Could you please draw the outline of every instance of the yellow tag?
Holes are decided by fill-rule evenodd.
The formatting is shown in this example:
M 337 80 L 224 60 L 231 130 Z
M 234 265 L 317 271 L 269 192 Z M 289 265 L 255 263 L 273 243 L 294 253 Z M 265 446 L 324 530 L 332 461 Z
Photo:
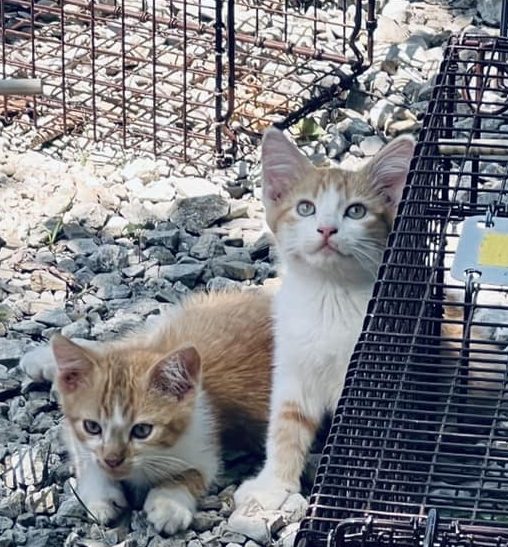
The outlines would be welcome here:
M 481 242 L 478 254 L 478 260 L 479 264 L 487 266 L 504 267 L 508 267 L 508 234 L 496 232 L 492 233 L 487 233 Z

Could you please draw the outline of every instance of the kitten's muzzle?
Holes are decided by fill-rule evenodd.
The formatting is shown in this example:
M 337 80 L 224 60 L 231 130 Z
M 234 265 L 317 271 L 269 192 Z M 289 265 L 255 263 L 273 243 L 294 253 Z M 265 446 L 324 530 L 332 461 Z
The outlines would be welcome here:
M 125 460 L 125 456 L 121 455 L 113 455 L 104 458 L 104 462 L 109 468 L 113 469 L 119 467 Z
M 317 230 L 323 237 L 326 243 L 327 243 L 331 236 L 337 233 L 338 233 L 338 227 L 334 226 L 322 226 L 317 228 Z

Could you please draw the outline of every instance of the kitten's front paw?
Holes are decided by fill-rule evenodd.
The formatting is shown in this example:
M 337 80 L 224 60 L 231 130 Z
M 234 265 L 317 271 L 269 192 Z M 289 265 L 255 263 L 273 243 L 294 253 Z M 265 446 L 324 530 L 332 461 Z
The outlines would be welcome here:
M 193 518 L 193 512 L 182 504 L 162 494 L 160 495 L 149 495 L 145 503 L 144 509 L 147 515 L 147 519 L 152 523 L 157 532 L 171 535 L 180 530 L 186 530 L 190 525 Z
M 269 510 L 277 510 L 282 506 L 290 494 L 295 493 L 299 491 L 299 485 L 290 484 L 280 480 L 275 477 L 261 474 L 257 478 L 246 480 L 236 491 L 234 495 L 235 504 L 237 508 L 248 504 L 255 503 L 264 509 Z
M 108 525 L 117 519 L 120 514 L 125 508 L 126 505 L 125 500 L 123 505 L 119 505 L 118 500 L 99 500 L 86 504 L 87 508 L 96 520 L 102 525 Z

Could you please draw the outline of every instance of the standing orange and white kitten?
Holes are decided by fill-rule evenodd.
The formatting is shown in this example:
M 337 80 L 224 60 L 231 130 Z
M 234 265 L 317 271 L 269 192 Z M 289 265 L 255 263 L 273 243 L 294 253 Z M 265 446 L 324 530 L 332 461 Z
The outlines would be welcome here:
M 355 344 L 359 336 L 377 272 L 405 182 L 414 148 L 414 141 L 407 137 L 399 137 L 383 148 L 371 162 L 358 172 L 347 172 L 337 168 L 315 168 L 278 129 L 270 129 L 265 135 L 262 146 L 263 197 L 268 225 L 275 235 L 284 270 L 282 285 L 274 301 L 274 353 L 273 380 L 266 461 L 258 476 L 243 483 L 234 496 L 237 506 L 254 501 L 266 509 L 275 509 L 281 506 L 289 494 L 300 490 L 300 478 L 308 451 L 317 429 L 325 413 L 334 411 L 342 390 L 346 370 Z
M 127 505 L 124 486 L 138 495 L 146 494 L 144 510 L 157 531 L 170 534 L 190 526 L 198 497 L 204 494 L 220 468 L 221 441 L 237 446 L 245 440 L 262 447 L 268 414 L 272 344 L 271 329 L 271 296 L 261 291 L 192 296 L 158 320 L 158 324 L 117 341 L 103 343 L 86 341 L 79 345 L 62 336 L 53 337 L 52 346 L 39 348 L 24 356 L 20 365 L 30 377 L 55 380 L 64 416 L 68 445 L 76 469 L 80 497 L 91 512 L 102 523 L 110 523 Z

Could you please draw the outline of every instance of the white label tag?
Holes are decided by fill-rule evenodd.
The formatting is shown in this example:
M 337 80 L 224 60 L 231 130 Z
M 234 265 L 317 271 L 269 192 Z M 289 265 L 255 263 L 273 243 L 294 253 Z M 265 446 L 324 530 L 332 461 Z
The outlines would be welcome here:
M 468 218 L 464 221 L 461 234 L 451 270 L 451 276 L 460 281 L 465 281 L 469 272 L 473 271 L 479 274 L 478 283 L 494 285 L 508 286 L 508 218 L 493 217 L 491 226 L 485 227 L 485 217 L 476 216 Z

